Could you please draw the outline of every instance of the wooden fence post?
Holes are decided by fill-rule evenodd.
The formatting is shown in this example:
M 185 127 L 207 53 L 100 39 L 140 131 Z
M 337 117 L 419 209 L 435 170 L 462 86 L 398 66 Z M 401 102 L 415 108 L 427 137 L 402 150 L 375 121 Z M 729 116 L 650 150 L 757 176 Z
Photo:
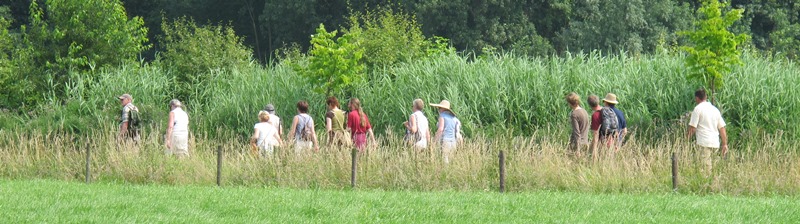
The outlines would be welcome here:
M 673 151 L 671 160 L 672 164 L 672 183 L 673 191 L 676 192 L 678 191 L 678 174 L 677 159 L 675 151 L 674 153 Z
M 501 193 L 504 193 L 505 191 L 505 167 L 504 162 L 505 164 L 505 158 L 504 151 L 502 150 L 500 150 L 499 155 L 499 189 Z
M 86 148 L 86 152 L 85 171 L 85 181 L 87 184 L 90 183 L 91 175 L 90 169 L 91 159 L 91 155 L 90 148 L 87 144 Z
M 218 186 L 221 186 L 221 178 L 222 160 L 222 147 L 220 144 L 217 149 L 217 175 L 216 182 Z
M 357 151 L 356 149 L 352 149 L 351 154 L 352 163 L 351 164 L 351 180 L 350 180 L 352 189 L 353 188 L 355 188 L 356 184 L 356 179 L 357 161 Z

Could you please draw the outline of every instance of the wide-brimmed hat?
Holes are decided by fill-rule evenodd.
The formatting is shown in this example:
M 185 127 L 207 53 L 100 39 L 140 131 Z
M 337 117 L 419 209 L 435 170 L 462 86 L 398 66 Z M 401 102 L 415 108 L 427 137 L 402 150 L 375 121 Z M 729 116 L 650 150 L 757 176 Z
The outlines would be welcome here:
M 620 103 L 617 101 L 617 97 L 616 95 L 612 93 L 608 93 L 604 99 L 603 98 L 603 102 L 605 102 L 616 105 L 616 104 Z
M 117 97 L 117 98 L 121 100 L 124 99 L 132 99 L 132 96 L 130 94 L 124 93 L 126 94 L 123 94 Z
M 451 110 L 451 106 L 449 101 L 447 100 L 442 100 L 440 103 L 436 104 L 431 103 L 430 105 L 434 107 L 435 107 L 439 108 L 444 109 L 451 112 L 451 113 L 456 114 Z

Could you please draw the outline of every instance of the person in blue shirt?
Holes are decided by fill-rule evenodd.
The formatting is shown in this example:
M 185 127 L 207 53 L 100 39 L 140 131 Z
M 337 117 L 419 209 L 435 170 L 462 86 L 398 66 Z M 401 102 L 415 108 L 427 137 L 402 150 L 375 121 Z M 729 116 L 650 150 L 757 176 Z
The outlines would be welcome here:
M 610 107 L 615 113 L 618 119 L 618 128 L 617 135 L 615 138 L 616 142 L 615 143 L 615 152 L 618 152 L 620 147 L 623 145 L 624 138 L 627 133 L 627 124 L 625 116 L 623 112 L 619 110 L 616 106 L 619 102 L 617 100 L 617 96 L 612 93 L 608 93 L 603 100 L 607 107 Z

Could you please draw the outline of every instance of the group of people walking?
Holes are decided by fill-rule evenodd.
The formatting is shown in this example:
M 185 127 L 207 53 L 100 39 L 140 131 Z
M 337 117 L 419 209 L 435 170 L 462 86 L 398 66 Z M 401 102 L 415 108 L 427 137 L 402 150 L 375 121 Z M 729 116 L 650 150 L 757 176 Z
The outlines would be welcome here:
M 283 131 L 283 124 L 281 118 L 275 114 L 276 108 L 271 104 L 266 105 L 257 115 L 259 122 L 254 125 L 250 140 L 251 152 L 267 158 L 273 153 L 275 148 L 286 145 L 293 145 L 295 154 L 311 151 L 319 151 L 320 145 L 317 136 L 314 119 L 308 114 L 309 104 L 305 101 L 300 101 L 296 104 L 297 114 L 293 118 L 286 135 Z M 403 124 L 406 130 L 405 141 L 414 148 L 421 150 L 425 149 L 434 144 L 441 148 L 444 161 L 448 163 L 453 151 L 463 140 L 461 132 L 461 123 L 451 108 L 450 102 L 446 100 L 430 105 L 438 109 L 439 117 L 437 124 L 435 135 L 431 135 L 428 119 L 423 112 L 425 104 L 422 99 L 414 99 L 412 103 L 412 112 L 408 118 Z M 369 143 L 377 146 L 372 125 L 358 98 L 351 98 L 347 104 L 349 112 L 340 109 L 340 103 L 336 97 L 329 97 L 326 101 L 328 111 L 325 115 L 325 129 L 327 133 L 327 142 L 329 146 L 342 148 L 353 147 L 363 153 L 367 148 Z M 183 109 L 182 103 L 178 99 L 174 99 L 169 102 L 170 109 L 165 140 L 166 154 L 182 157 L 189 155 L 189 116 Z M 119 139 L 128 142 L 138 143 L 140 139 L 139 126 L 139 110 L 133 103 L 133 97 L 129 94 L 124 94 L 118 97 L 122 106 L 122 112 L 120 116 Z
M 314 119 L 308 114 L 309 106 L 306 101 L 301 101 L 296 104 L 298 114 L 293 117 L 289 130 L 286 143 L 280 139 L 284 137 L 281 119 L 275 115 L 275 106 L 269 103 L 259 114 L 260 123 L 256 124 L 250 141 L 252 152 L 266 157 L 272 154 L 275 148 L 287 144 L 293 144 L 295 153 L 301 153 L 312 150 L 319 151 L 320 146 L 315 127 Z M 369 144 L 377 144 L 371 123 L 358 98 L 351 98 L 347 104 L 349 112 L 342 110 L 337 97 L 329 97 L 326 101 L 328 111 L 325 115 L 325 128 L 327 135 L 327 142 L 329 146 L 342 148 L 353 147 L 360 152 L 365 151 Z M 429 104 L 439 110 L 439 119 L 435 136 L 431 136 L 427 118 L 422 111 L 424 110 L 424 101 L 416 98 L 412 103 L 412 112 L 407 121 L 403 123 L 406 130 L 405 140 L 416 149 L 427 149 L 432 139 L 436 139 L 441 147 L 444 161 L 448 163 L 452 152 L 457 146 L 461 138 L 461 124 L 455 114 L 450 108 L 450 104 L 446 99 L 438 104 Z
M 617 153 L 624 142 L 624 138 L 627 133 L 627 123 L 624 113 L 615 107 L 619 103 L 615 94 L 609 93 L 602 100 L 602 107 L 598 96 L 590 95 L 586 100 L 592 112 L 591 118 L 585 109 L 581 108 L 579 95 L 573 92 L 565 97 L 572 110 L 570 114 L 571 133 L 569 144 L 569 151 L 572 156 L 579 157 L 586 151 L 591 155 L 593 160 L 597 159 L 600 149 L 605 149 L 607 154 Z M 704 89 L 697 89 L 694 94 L 695 107 L 692 112 L 687 133 L 687 139 L 696 138 L 696 150 L 702 164 L 702 173 L 707 177 L 711 177 L 713 164 L 712 154 L 718 150 L 723 157 L 728 153 L 728 140 L 725 128 L 726 124 L 718 108 L 707 101 L 707 95 Z M 592 142 L 588 141 L 590 131 L 592 135 Z
M 603 149 L 607 155 L 618 152 L 628 131 L 625 114 L 616 107 L 619 102 L 615 94 L 609 93 L 601 100 L 598 96 L 590 95 L 587 99 L 591 114 L 581 107 L 580 96 L 573 92 L 565 96 L 566 100 L 572 110 L 569 117 L 571 129 L 568 154 L 579 158 L 588 152 L 594 161 Z M 275 105 L 269 104 L 257 114 L 259 122 L 255 124 L 250 143 L 253 153 L 268 157 L 274 152 L 274 148 L 293 143 L 295 154 L 310 151 L 319 151 L 320 146 L 315 128 L 314 118 L 308 114 L 309 104 L 305 101 L 300 101 L 296 104 L 297 114 L 293 118 L 285 142 L 281 118 L 275 114 Z M 449 100 L 442 100 L 439 104 L 429 104 L 438 110 L 438 118 L 434 135 L 430 133 L 429 121 L 423 112 L 425 105 L 423 99 L 414 99 L 411 104 L 411 113 L 403 124 L 406 130 L 404 140 L 412 147 L 418 150 L 433 148 L 441 149 L 442 157 L 445 163 L 449 163 L 452 153 L 463 140 L 460 121 L 452 110 Z M 336 147 L 353 147 L 360 152 L 365 151 L 369 143 L 376 144 L 372 126 L 358 98 L 351 98 L 347 104 L 349 112 L 342 110 L 337 97 L 329 97 L 326 101 L 328 111 L 325 115 L 325 127 L 328 145 Z M 723 156 L 728 152 L 725 122 L 717 108 L 708 102 L 705 90 L 699 89 L 694 93 L 696 106 L 692 113 L 686 138 L 696 137 L 705 175 L 711 175 L 712 164 L 711 153 L 720 149 Z M 174 98 L 169 102 L 170 108 L 167 130 L 165 137 L 166 153 L 180 157 L 188 156 L 189 118 L 180 101 Z M 122 105 L 119 138 L 136 142 L 140 140 L 138 108 L 132 104 L 133 99 L 130 94 L 124 94 L 118 97 Z M 593 138 L 589 142 L 589 133 Z
M 595 95 L 591 95 L 587 98 L 587 102 L 592 112 L 591 118 L 588 114 L 587 111 L 580 106 L 580 96 L 574 92 L 566 95 L 566 100 L 572 110 L 570 114 L 570 123 L 572 129 L 569 144 L 570 154 L 576 157 L 581 157 L 587 150 L 593 159 L 597 159 L 600 147 L 606 149 L 607 154 L 617 152 L 624 142 L 624 138 L 627 133 L 627 122 L 624 113 L 615 107 L 619 103 L 615 94 L 609 93 L 602 100 L 602 105 L 601 107 L 599 97 Z M 589 133 L 592 132 L 592 142 L 589 141 Z

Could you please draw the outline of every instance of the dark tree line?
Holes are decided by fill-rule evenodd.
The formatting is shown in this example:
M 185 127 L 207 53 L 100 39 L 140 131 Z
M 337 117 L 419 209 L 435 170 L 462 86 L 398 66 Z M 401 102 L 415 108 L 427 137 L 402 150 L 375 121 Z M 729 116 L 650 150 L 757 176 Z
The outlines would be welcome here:
M 635 54 L 652 52 L 659 47 L 671 47 L 682 41 L 675 33 L 680 30 L 690 30 L 694 12 L 700 5 L 699 0 L 483 0 L 393 0 L 185 0 L 123 0 L 129 16 L 141 16 L 149 30 L 148 36 L 153 46 L 145 56 L 151 59 L 162 47 L 157 38 L 161 33 L 162 16 L 170 20 L 185 16 L 192 17 L 197 23 L 232 25 L 237 34 L 245 38 L 245 43 L 254 50 L 254 56 L 263 61 L 269 60 L 275 50 L 294 43 L 307 49 L 311 35 L 321 22 L 332 29 L 344 26 L 351 11 L 361 11 L 381 5 L 387 5 L 415 15 L 426 36 L 438 36 L 448 38 L 456 49 L 479 52 L 487 50 L 500 50 L 529 55 L 548 55 L 569 52 L 598 50 L 605 53 L 630 52 Z M 800 56 L 800 1 L 752 0 L 732 0 L 732 7 L 745 8 L 745 17 L 735 28 L 734 32 L 750 34 L 753 47 L 792 58 Z M 0 9 L 0 15 L 12 19 L 12 28 L 29 23 L 28 8 L 31 0 L 6 0 L 2 5 L 8 9 Z

